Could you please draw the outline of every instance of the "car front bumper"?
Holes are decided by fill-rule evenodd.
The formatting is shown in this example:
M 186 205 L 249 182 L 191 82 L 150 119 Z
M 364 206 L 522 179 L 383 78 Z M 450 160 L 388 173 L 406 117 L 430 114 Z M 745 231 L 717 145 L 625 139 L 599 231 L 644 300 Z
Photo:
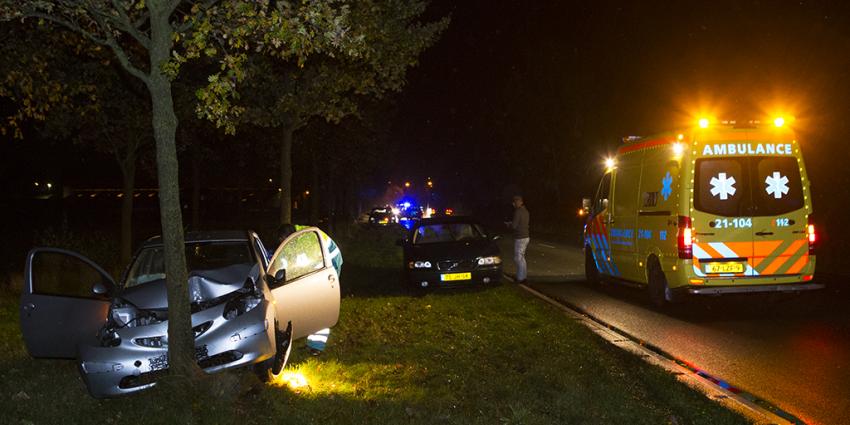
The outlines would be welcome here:
M 480 268 L 472 270 L 455 270 L 449 271 L 427 270 L 410 270 L 408 274 L 408 282 L 415 287 L 419 287 L 424 289 L 433 288 L 447 288 L 466 287 L 474 285 L 489 284 L 497 284 L 501 281 L 502 273 L 501 266 L 494 266 L 496 267 Z M 466 280 L 443 280 L 441 276 L 450 273 L 470 273 L 470 279 Z
M 96 398 L 111 397 L 135 392 L 154 386 L 157 378 L 166 373 L 168 366 L 167 347 L 148 347 L 135 344 L 134 339 L 167 335 L 168 322 L 164 321 L 153 325 L 124 328 L 118 331 L 121 340 L 119 345 L 113 347 L 79 346 L 78 368 L 90 394 Z M 272 306 L 266 299 L 253 309 L 235 318 L 228 320 L 223 317 L 224 303 L 196 313 L 192 317 L 193 328 L 210 326 L 195 338 L 196 357 L 201 368 L 208 373 L 260 362 L 274 356 Z

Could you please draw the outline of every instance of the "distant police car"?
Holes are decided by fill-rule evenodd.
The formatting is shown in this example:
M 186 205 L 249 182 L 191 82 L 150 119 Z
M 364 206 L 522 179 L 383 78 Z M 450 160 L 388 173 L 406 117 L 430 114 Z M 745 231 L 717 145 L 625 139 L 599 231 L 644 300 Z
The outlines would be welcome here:
M 589 279 L 621 280 L 645 285 L 653 302 L 660 305 L 682 294 L 704 295 L 775 291 L 798 291 L 823 288 L 814 282 L 816 233 L 812 221 L 811 193 L 800 147 L 795 134 L 778 118 L 773 125 L 761 126 L 759 122 L 712 124 L 703 119 L 697 128 L 645 138 L 630 138 L 618 151 L 616 158 L 610 160 L 592 203 L 585 228 L 586 273 Z

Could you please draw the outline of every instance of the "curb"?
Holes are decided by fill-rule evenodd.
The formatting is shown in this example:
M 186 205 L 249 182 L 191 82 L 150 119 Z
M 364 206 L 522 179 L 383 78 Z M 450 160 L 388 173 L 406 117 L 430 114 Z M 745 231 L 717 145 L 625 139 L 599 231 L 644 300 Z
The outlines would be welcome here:
M 659 353 L 649 349 L 629 336 L 621 333 L 600 321 L 588 315 L 578 311 L 524 284 L 517 284 L 520 288 L 562 311 L 566 315 L 585 326 L 608 342 L 643 359 L 647 363 L 660 367 L 675 376 L 677 380 L 702 393 L 708 398 L 717 402 L 729 409 L 739 413 L 758 424 L 793 424 L 804 423 L 796 418 L 786 418 L 722 386 L 710 377 L 702 377 L 697 371 L 690 369 Z M 512 277 L 505 275 L 506 280 L 515 281 Z

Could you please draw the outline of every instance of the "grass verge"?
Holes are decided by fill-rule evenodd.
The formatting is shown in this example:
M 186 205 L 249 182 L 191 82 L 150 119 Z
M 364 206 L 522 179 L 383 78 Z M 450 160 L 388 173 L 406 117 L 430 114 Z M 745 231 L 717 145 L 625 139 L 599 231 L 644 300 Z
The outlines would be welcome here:
M 608 344 L 549 305 L 541 303 L 510 284 L 491 289 L 433 293 L 420 297 L 406 296 L 399 283 L 400 255 L 390 245 L 396 234 L 379 231 L 375 233 L 356 233 L 339 241 L 345 255 L 342 280 L 344 291 L 339 324 L 333 328 L 327 351 L 318 357 L 310 356 L 300 344 L 295 347 L 289 368 L 271 384 L 261 384 L 249 373 L 229 373 L 210 377 L 194 395 L 176 394 L 165 385 L 140 395 L 110 400 L 93 400 L 87 395 L 71 361 L 29 359 L 18 331 L 17 298 L 11 294 L 0 294 L 0 408 L 3 423 L 355 423 L 540 424 L 563 423 L 705 423 L 718 424 L 747 423 L 744 419 L 682 384 L 664 372 Z

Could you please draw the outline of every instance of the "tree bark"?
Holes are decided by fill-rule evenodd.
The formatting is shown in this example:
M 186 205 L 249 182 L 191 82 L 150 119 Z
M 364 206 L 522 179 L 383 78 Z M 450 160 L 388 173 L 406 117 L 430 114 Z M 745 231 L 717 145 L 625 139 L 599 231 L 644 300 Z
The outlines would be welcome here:
M 173 35 L 169 19 L 171 11 L 163 2 L 150 1 L 148 5 L 150 12 L 150 74 L 147 84 L 152 99 L 152 121 L 156 146 L 156 151 L 163 247 L 165 256 L 165 268 L 167 280 L 169 373 L 184 378 L 192 377 L 198 370 L 194 354 L 194 337 L 191 324 L 190 302 L 188 294 L 188 277 L 184 247 L 184 238 L 181 206 L 179 196 L 178 164 L 175 138 L 178 121 L 175 114 L 170 81 L 160 68 L 170 57 Z
M 284 126 L 281 140 L 280 163 L 280 224 L 292 223 L 292 213 L 291 209 L 292 203 L 292 159 L 291 154 L 293 142 L 294 126 Z
M 320 196 L 321 190 L 319 182 L 319 167 L 316 152 L 316 145 L 310 147 L 310 173 L 311 181 L 309 191 L 309 205 L 310 211 L 309 220 L 309 224 L 313 226 L 318 226 L 320 215 Z
M 121 227 L 121 260 L 120 264 L 128 264 L 132 253 L 132 218 L 134 202 L 134 195 L 137 153 L 133 150 L 129 150 L 127 156 L 120 163 L 123 181 L 122 188 Z
M 193 143 L 192 146 L 192 221 L 192 229 L 198 231 L 200 224 L 200 217 L 201 167 L 201 148 L 197 143 Z

